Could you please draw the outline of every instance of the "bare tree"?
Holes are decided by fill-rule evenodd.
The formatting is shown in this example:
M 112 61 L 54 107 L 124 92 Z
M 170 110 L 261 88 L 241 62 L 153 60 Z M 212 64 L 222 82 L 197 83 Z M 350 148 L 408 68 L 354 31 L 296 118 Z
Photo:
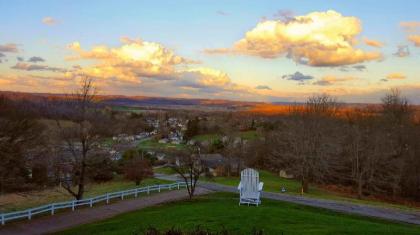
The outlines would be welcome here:
M 57 115 L 56 123 L 59 130 L 62 141 L 65 143 L 65 151 L 69 152 L 72 158 L 70 162 L 71 166 L 71 171 L 72 177 L 71 181 L 66 179 L 62 182 L 62 186 L 73 196 L 78 200 L 82 199 L 85 191 L 87 162 L 90 153 L 98 143 L 102 129 L 104 128 L 100 128 L 101 120 L 99 120 L 100 114 L 95 104 L 97 93 L 92 78 L 87 77 L 83 77 L 80 83 L 80 88 L 66 98 L 65 103 L 65 108 L 61 108 L 61 115 Z M 60 119 L 60 116 L 65 119 Z
M 194 195 L 196 186 L 200 176 L 205 172 L 205 167 L 203 161 L 202 161 L 199 147 L 196 147 L 196 151 L 189 149 L 172 152 L 172 154 L 175 158 L 173 163 L 171 167 L 176 172 L 182 177 L 187 186 L 188 193 L 191 200 Z
M 310 182 L 322 182 L 324 178 L 328 174 L 330 162 L 328 158 L 338 152 L 336 141 L 340 140 L 334 136 L 333 127 L 335 124 L 332 117 L 336 114 L 338 106 L 334 99 L 326 95 L 322 95 L 309 98 L 305 106 L 294 106 L 284 125 L 266 137 L 270 147 L 270 155 L 276 165 L 285 169 L 292 173 L 295 177 L 301 181 L 301 192 L 302 194 L 308 191 Z

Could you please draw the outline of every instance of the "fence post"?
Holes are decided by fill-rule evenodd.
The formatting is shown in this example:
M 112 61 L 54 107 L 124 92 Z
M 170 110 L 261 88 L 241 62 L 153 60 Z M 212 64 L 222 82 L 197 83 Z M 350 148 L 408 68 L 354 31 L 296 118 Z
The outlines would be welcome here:
M 51 206 L 51 215 L 54 215 L 55 211 L 55 206 L 54 202 Z
M 106 193 L 106 204 L 109 204 L 109 193 Z
M 28 210 L 28 220 L 31 220 L 31 216 L 32 216 L 31 210 Z
M 147 186 L 147 194 L 150 194 L 150 186 Z
M 135 196 L 137 199 L 138 195 L 138 188 L 136 188 L 135 191 Z
M 169 184 L 168 189 L 171 190 L 172 186 L 172 184 Z
M 177 187 L 179 191 L 180 188 L 180 184 L 181 183 L 177 182 Z
M 121 195 L 121 200 L 124 200 L 124 192 L 122 192 Z
M 5 217 L 3 213 L 1 216 L 1 224 L 4 225 L 5 225 Z
M 158 192 L 161 192 L 161 187 L 162 186 L 158 185 Z
M 72 211 L 76 210 L 75 209 L 75 201 L 73 199 L 72 204 Z
M 93 203 L 93 199 L 91 197 L 90 202 L 90 207 L 92 207 Z

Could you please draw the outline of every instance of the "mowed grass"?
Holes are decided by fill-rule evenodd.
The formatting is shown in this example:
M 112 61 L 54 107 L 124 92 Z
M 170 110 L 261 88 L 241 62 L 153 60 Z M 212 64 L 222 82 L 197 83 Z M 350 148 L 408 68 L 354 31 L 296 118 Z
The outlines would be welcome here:
M 419 209 L 404 205 L 400 204 L 395 204 L 381 201 L 365 199 L 360 200 L 355 197 L 349 195 L 345 195 L 323 189 L 318 187 L 314 185 L 310 185 L 308 193 L 303 194 L 308 197 L 349 202 L 383 207 L 390 208 L 395 208 L 412 211 L 420 211 Z M 294 179 L 288 179 L 280 177 L 270 172 L 262 170 L 259 170 L 260 176 L 260 181 L 264 182 L 264 186 L 263 191 L 274 192 L 281 193 L 281 187 L 283 187 L 287 190 L 286 194 L 301 195 L 301 186 L 300 182 Z M 236 187 L 238 186 L 240 179 L 239 177 L 215 177 L 210 179 L 203 178 L 203 180 Z
M 177 173 L 173 168 L 169 167 L 157 167 L 153 169 L 154 173 L 164 174 L 166 175 L 170 175 L 177 174 Z
M 74 198 L 69 195 L 63 188 L 59 187 L 54 188 L 36 191 L 25 192 L 19 193 L 15 193 L 0 195 L 0 212 L 7 212 L 26 209 L 56 202 L 60 202 L 64 201 L 73 200 Z M 90 184 L 86 185 L 86 190 L 84 198 L 87 198 L 96 196 L 110 192 L 120 191 L 143 186 L 159 184 L 165 184 L 170 182 L 163 180 L 151 178 L 143 180 L 140 186 L 136 186 L 134 182 L 118 179 L 106 183 Z
M 264 199 L 259 207 L 238 206 L 238 199 L 235 194 L 223 193 L 218 193 L 199 197 L 191 201 L 175 202 L 152 207 L 137 211 L 120 215 L 113 218 L 95 223 L 80 226 L 56 234 L 136 234 L 141 234 L 146 229 L 152 226 L 162 230 L 169 229 L 173 227 L 185 230 L 192 230 L 197 226 L 214 231 L 220 231 L 221 228 L 225 228 L 235 234 L 250 234 L 253 228 L 262 229 L 264 234 L 305 235 L 317 235 L 338 234 L 345 235 L 396 234 L 403 235 L 420 234 L 420 226 L 394 223 L 382 220 L 338 213 L 332 211 L 283 202 Z

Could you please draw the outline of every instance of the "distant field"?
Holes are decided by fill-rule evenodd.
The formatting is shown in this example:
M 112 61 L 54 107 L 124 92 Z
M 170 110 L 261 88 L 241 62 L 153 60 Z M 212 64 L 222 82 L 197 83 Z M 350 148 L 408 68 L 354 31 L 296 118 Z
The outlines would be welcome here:
M 393 204 L 385 202 L 374 200 L 360 200 L 356 198 L 351 197 L 348 195 L 342 195 L 338 193 L 333 192 L 322 189 L 313 185 L 310 185 L 309 192 L 305 194 L 305 196 L 323 199 L 327 199 L 351 202 L 363 204 L 379 206 L 386 207 L 390 207 L 402 209 L 407 210 L 418 210 L 418 209 L 403 205 L 397 204 Z M 296 180 L 292 179 L 288 179 L 280 177 L 272 173 L 266 171 L 260 170 L 260 181 L 264 182 L 264 191 L 275 192 L 281 193 L 281 187 L 283 187 L 287 190 L 286 194 L 300 195 L 301 189 L 301 184 Z M 240 181 L 239 177 L 215 177 L 211 179 L 202 179 L 208 181 L 231 186 L 238 186 L 239 181 Z
M 148 150 L 159 149 L 181 149 L 185 148 L 185 145 L 183 144 L 178 144 L 164 143 L 160 143 L 157 141 L 153 139 L 149 139 L 149 140 L 142 141 L 137 145 L 138 149 Z
M 4 212 L 20 210 L 41 205 L 70 200 L 74 200 L 63 188 L 57 187 L 56 188 L 37 191 L 32 191 L 28 192 L 18 193 L 5 194 L 0 196 L 0 212 Z M 104 183 L 96 184 L 91 184 L 87 185 L 86 189 L 85 198 L 93 197 L 99 195 L 109 192 L 119 191 L 133 188 L 141 186 L 136 186 L 134 182 L 124 180 L 120 179 L 117 179 L 112 181 Z M 169 181 L 151 178 L 149 179 L 145 179 L 141 184 L 142 186 L 159 184 L 165 184 Z
M 253 228 L 262 229 L 264 234 L 304 235 L 330 235 L 335 234 L 358 235 L 368 235 L 379 234 L 383 235 L 400 234 L 411 235 L 420 234 L 420 226 L 394 223 L 382 220 L 352 215 L 343 214 L 326 210 L 278 201 L 266 200 L 258 207 L 238 206 L 237 194 L 219 193 L 213 195 L 202 196 L 191 201 L 176 202 L 148 208 L 114 217 L 100 222 L 84 225 L 56 234 L 142 234 L 143 231 L 151 226 L 161 229 L 179 228 L 185 230 L 192 230 L 197 226 L 214 231 L 224 228 L 236 234 L 249 234 Z
M 209 141 L 211 142 L 222 138 L 222 135 L 218 134 L 205 134 L 201 135 L 197 135 L 192 138 L 193 140 L 200 141 Z M 252 130 L 251 131 L 247 131 L 239 132 L 235 133 L 235 136 L 241 137 L 241 138 L 246 140 L 250 140 L 258 138 L 258 135 L 256 131 Z

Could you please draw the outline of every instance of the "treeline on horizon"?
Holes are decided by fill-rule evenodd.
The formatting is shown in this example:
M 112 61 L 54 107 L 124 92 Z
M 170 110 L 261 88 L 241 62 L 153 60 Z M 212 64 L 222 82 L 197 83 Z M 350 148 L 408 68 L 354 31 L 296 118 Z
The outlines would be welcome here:
M 240 159 L 244 166 L 255 167 L 276 172 L 282 171 L 301 182 L 303 192 L 308 192 L 310 184 L 333 185 L 352 189 L 359 199 L 373 194 L 396 199 L 405 197 L 420 202 L 420 120 L 414 106 L 397 90 L 392 90 L 383 97 L 381 105 L 349 108 L 327 95 L 318 95 L 311 97 L 302 105 L 287 105 L 287 112 L 274 115 L 262 115 L 258 112 L 197 112 L 168 111 L 163 115 L 155 118 L 166 118 L 174 116 L 190 120 L 200 118 L 199 124 L 200 134 L 211 133 L 226 135 L 245 130 L 255 130 L 259 137 L 240 146 L 234 145 L 203 148 L 207 152 L 222 152 L 226 158 Z M 83 197 L 84 185 L 88 180 L 107 178 L 115 170 L 102 152 L 93 150 L 104 140 L 120 133 L 128 133 L 149 128 L 144 122 L 145 114 L 121 114 L 95 102 L 95 94 L 89 92 L 85 98 L 82 94 L 65 99 L 43 100 L 10 99 L 0 95 L 0 193 L 11 192 L 40 188 L 61 183 L 63 172 L 71 176 L 69 191 L 77 199 Z M 65 160 L 71 159 L 72 168 L 68 169 L 59 164 Z M 56 175 L 54 183 L 48 179 L 51 171 Z M 62 149 L 72 150 L 63 154 Z

